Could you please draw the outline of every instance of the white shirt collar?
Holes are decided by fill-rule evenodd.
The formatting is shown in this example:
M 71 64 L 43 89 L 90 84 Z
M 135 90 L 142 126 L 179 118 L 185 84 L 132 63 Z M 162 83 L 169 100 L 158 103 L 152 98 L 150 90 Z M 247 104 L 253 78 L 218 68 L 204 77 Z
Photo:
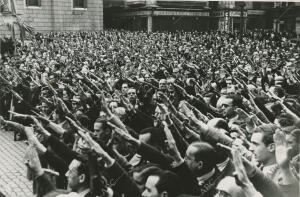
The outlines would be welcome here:
M 203 183 L 214 175 L 215 171 L 215 169 L 214 169 L 208 173 L 201 176 L 202 177 L 197 177 L 198 185 L 202 185 Z
M 276 171 L 278 167 L 278 166 L 276 163 L 271 165 L 265 166 L 264 166 L 262 170 L 263 174 L 265 174 L 267 176 L 273 176 L 273 175 Z
M 226 160 L 221 163 L 217 164 L 217 167 L 221 173 L 226 167 L 229 162 L 229 158 L 226 159 Z
M 90 190 L 88 187 L 86 190 L 84 190 L 79 193 L 78 192 L 79 197 L 84 197 L 88 192 L 89 194 Z

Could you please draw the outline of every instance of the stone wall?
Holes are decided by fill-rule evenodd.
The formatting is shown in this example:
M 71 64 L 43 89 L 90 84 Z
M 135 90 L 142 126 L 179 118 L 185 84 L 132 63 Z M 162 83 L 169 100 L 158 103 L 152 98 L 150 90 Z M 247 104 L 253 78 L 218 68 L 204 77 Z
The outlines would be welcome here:
M 53 31 L 94 31 L 103 30 L 103 0 L 87 0 L 87 8 L 73 8 L 73 0 L 41 0 L 41 7 L 26 7 L 25 0 L 15 0 L 16 8 L 17 13 L 29 24 L 35 28 L 36 32 L 41 32 L 41 33 Z M 0 29 L 0 35 L 7 33 L 7 27 L 3 26 Z

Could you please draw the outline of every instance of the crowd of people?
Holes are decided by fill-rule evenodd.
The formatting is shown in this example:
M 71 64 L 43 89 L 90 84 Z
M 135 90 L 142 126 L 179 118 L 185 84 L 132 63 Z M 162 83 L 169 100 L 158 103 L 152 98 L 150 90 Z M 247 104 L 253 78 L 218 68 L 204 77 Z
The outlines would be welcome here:
M 106 197 L 113 196 L 140 197 L 186 197 L 190 196 L 213 197 L 299 197 L 300 99 L 300 44 L 290 40 L 290 34 L 261 30 L 246 31 L 241 37 L 238 32 L 157 32 L 151 33 L 107 30 L 99 32 L 69 32 L 42 34 L 33 37 L 26 44 L 18 45 L 15 56 L 4 54 L 0 61 L 0 124 L 1 132 L 14 132 L 16 140 L 27 140 L 28 146 L 24 160 L 28 170 L 27 178 L 33 182 L 33 195 L 40 197 L 86 197 L 95 196 Z

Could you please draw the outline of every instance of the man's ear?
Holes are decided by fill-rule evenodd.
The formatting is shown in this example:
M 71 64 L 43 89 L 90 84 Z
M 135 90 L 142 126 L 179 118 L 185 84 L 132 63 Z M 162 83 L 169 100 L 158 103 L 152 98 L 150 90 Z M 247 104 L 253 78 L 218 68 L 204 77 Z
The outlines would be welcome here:
M 161 197 L 168 197 L 168 192 L 167 191 L 163 191 L 161 195 Z
M 79 177 L 79 182 L 82 183 L 84 182 L 86 177 L 85 174 L 81 174 Z
M 267 148 L 268 148 L 269 152 L 275 152 L 275 145 L 276 144 L 273 143 L 269 144 Z
M 198 161 L 198 168 L 199 170 L 203 168 L 203 162 L 202 161 Z

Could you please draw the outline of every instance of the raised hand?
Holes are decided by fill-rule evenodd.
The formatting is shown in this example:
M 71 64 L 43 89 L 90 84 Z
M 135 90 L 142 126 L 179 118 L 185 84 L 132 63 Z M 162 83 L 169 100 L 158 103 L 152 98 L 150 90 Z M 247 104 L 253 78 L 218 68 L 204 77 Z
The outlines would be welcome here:
M 294 123 L 297 127 L 300 127 L 300 117 L 298 116 L 293 112 L 285 105 L 283 101 L 280 102 L 280 103 L 282 107 L 284 112 L 288 115 L 289 119 L 290 117 Z
M 28 118 L 29 116 L 30 118 L 30 115 L 22 114 L 15 112 L 11 111 L 7 111 L 15 117 L 18 117 L 24 119 Z
M 276 161 L 279 166 L 281 170 L 282 175 L 281 176 L 281 182 L 283 185 L 287 185 L 291 184 L 298 183 L 299 180 L 295 176 L 290 167 L 290 152 L 291 148 L 288 147 L 287 144 L 285 135 L 280 129 L 276 130 L 274 135 L 273 136 L 274 141 L 275 145 L 275 153 Z
M 18 93 L 11 89 L 10 91 L 12 92 L 16 99 L 17 98 L 21 103 L 23 100 L 23 99 Z
M 106 151 L 95 141 L 92 138 L 89 133 L 86 133 L 84 138 L 86 142 L 87 142 L 91 149 L 95 151 L 98 155 L 102 157 L 103 156 L 107 155 Z
M 40 120 L 45 122 L 47 124 L 51 123 L 50 122 L 50 120 L 44 116 L 41 115 L 33 111 L 32 111 L 36 116 L 36 118 L 40 119 Z
M 31 145 L 36 149 L 39 154 L 44 154 L 47 150 L 47 148 L 43 145 L 42 145 L 38 139 L 34 134 L 34 131 L 32 127 L 25 127 L 25 129 L 24 129 L 28 140 L 30 145 Z
M 113 128 L 116 134 L 117 134 L 125 140 L 134 144 L 138 146 L 139 146 L 141 142 L 130 135 L 128 132 L 121 129 L 115 125 L 109 122 L 107 122 L 108 125 Z
M 27 166 L 37 177 L 42 175 L 44 172 L 41 165 L 38 155 L 34 147 L 30 145 L 26 151 L 24 159 Z
M 47 85 L 50 89 L 53 94 L 57 96 L 58 94 L 58 93 L 48 81 L 47 84 Z
M 186 90 L 185 89 L 178 85 L 179 84 L 174 83 L 174 85 L 180 92 L 181 93 L 186 97 L 186 98 L 191 99 L 194 97 L 190 95 L 186 92 Z
M 235 175 L 237 185 L 242 186 L 240 187 L 245 187 L 247 185 L 251 184 L 250 180 L 249 179 L 245 168 L 243 164 L 242 157 L 239 151 L 236 147 L 233 147 L 232 150 L 232 160 L 235 168 L 234 177 Z
M 170 99 L 162 92 L 158 92 L 158 95 L 159 97 L 165 105 L 170 111 L 171 112 L 175 114 L 177 113 L 177 111 L 175 107 L 173 105 Z
M 121 100 L 124 105 L 128 111 L 133 111 L 134 110 L 134 106 L 131 104 L 129 100 L 122 95 L 120 95 Z
M 66 105 L 62 99 L 57 97 L 56 100 L 57 98 L 58 103 L 61 107 L 63 111 L 67 114 L 71 114 L 71 112 Z
M 171 102 L 169 99 L 163 92 L 159 91 L 160 92 L 157 92 L 158 97 L 160 98 L 163 103 L 167 106 L 172 103 Z
M 165 136 L 166 134 L 167 141 L 166 139 L 166 144 L 168 148 L 170 155 L 173 157 L 176 164 L 182 162 L 183 160 L 183 159 L 180 154 L 180 153 L 177 148 L 176 143 L 172 134 L 169 128 L 168 129 L 168 124 L 164 121 L 163 121 Z
M 235 110 L 238 115 L 238 118 L 244 120 L 245 122 L 249 122 L 250 120 L 250 115 L 243 110 L 243 109 L 238 108 Z
M 84 133 L 87 132 L 77 124 L 76 121 L 75 121 L 72 119 L 68 117 L 65 117 L 70 123 L 77 131 L 78 134 L 82 137 L 84 137 Z
M 274 135 L 273 136 L 274 141 L 275 145 L 275 151 L 276 161 L 279 166 L 284 169 L 289 168 L 290 158 L 289 152 L 291 148 L 288 148 L 285 135 L 283 132 L 278 129 L 279 130 L 276 130 Z
M 34 116 L 30 116 L 30 117 L 34 122 L 34 123 L 36 126 L 38 130 L 39 131 L 47 137 L 49 137 L 51 135 L 42 125 Z
M 1 125 L 5 123 L 5 119 L 1 116 L 0 117 L 0 127 L 1 129 Z
M 103 109 L 103 110 L 107 115 L 108 117 L 112 117 L 112 113 L 111 110 L 110 110 L 108 105 L 106 101 L 103 93 L 101 91 L 100 99 L 101 97 L 101 105 Z
M 191 110 L 186 106 L 186 102 L 185 101 L 181 101 L 179 105 L 179 108 L 180 112 L 181 112 L 186 116 L 189 118 L 194 117 L 195 117 L 195 116 Z

